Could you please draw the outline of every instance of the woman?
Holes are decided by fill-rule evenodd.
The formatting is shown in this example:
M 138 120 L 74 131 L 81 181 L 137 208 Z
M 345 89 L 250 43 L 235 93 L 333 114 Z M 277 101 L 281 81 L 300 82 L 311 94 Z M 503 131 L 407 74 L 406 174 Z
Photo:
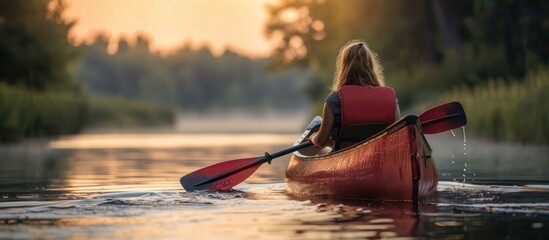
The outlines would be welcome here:
M 342 136 L 356 134 L 356 130 L 360 129 L 360 132 L 364 132 L 368 124 L 374 128 L 389 125 L 400 117 L 400 112 L 393 88 L 384 87 L 384 81 L 382 69 L 376 54 L 368 48 L 365 42 L 359 41 L 351 41 L 341 48 L 336 61 L 336 70 L 331 92 L 326 99 L 323 109 L 323 121 L 319 131 L 311 137 L 311 141 L 315 146 L 322 147 L 328 145 L 330 136 L 335 142 L 335 150 L 349 146 L 357 142 L 357 138 L 353 139 L 346 139 Z M 354 127 L 362 124 L 362 128 Z

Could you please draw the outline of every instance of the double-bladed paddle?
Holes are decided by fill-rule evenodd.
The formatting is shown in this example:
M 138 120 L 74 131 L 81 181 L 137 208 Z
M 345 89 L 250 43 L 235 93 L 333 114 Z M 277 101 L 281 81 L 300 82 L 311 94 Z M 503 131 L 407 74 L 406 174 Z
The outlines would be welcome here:
M 308 141 L 271 154 L 267 153 L 261 157 L 232 160 L 219 163 L 197 170 L 184 176 L 180 179 L 180 183 L 186 191 L 203 190 L 209 190 L 226 191 L 245 180 L 251 175 L 265 162 L 269 162 L 273 159 L 293 152 L 314 145 Z M 442 132 L 464 126 L 467 122 L 464 110 L 460 103 L 456 102 L 452 102 L 437 106 L 426 111 L 419 116 L 423 132 L 427 134 L 433 134 Z M 309 131 L 318 126 L 319 122 L 313 120 L 306 129 Z

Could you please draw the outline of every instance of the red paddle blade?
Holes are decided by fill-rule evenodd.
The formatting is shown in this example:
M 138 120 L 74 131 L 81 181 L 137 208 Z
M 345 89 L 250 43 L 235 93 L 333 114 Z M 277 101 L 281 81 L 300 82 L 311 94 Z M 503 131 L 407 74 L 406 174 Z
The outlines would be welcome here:
M 181 177 L 180 182 L 183 187 L 186 191 L 203 190 L 228 191 L 229 189 L 245 180 L 258 169 L 261 163 L 255 162 L 256 158 L 248 158 L 246 159 L 241 159 L 228 161 L 219 163 L 200 169 Z
M 423 130 L 424 134 L 433 134 L 442 132 L 450 130 L 466 125 L 467 121 L 466 116 L 464 110 L 462 106 L 459 102 L 452 102 L 443 104 L 433 108 L 429 109 L 419 116 Z

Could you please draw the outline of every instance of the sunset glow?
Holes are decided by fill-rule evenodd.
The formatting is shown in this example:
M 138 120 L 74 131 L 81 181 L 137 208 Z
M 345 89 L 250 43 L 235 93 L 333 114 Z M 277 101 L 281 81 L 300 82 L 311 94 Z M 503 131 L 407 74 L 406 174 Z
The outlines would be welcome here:
M 151 39 L 151 46 L 154 51 L 169 52 L 182 46 L 186 43 L 192 42 L 195 47 L 207 45 L 217 54 L 221 54 L 225 49 L 229 48 L 250 56 L 265 56 L 270 53 L 271 47 L 264 36 L 263 26 L 267 16 L 266 4 L 277 2 L 274 0 L 204 0 L 200 1 L 180 0 L 66 0 L 66 18 L 77 21 L 71 32 L 71 37 L 77 42 L 88 42 L 99 32 L 105 33 L 111 37 L 111 51 L 115 48 L 114 43 L 121 37 L 126 37 L 131 42 L 138 33 L 144 34 Z

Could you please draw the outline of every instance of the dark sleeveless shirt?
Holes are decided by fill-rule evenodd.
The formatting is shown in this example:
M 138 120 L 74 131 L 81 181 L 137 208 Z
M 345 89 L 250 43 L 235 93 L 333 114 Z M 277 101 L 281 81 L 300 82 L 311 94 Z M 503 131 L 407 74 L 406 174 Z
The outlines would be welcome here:
M 339 134 L 339 130 L 340 130 L 342 126 L 341 115 L 341 104 L 339 94 L 340 93 L 336 91 L 332 91 L 327 97 L 325 101 L 328 106 L 332 111 L 334 115 L 334 125 L 330 133 L 330 135 L 334 140 Z

